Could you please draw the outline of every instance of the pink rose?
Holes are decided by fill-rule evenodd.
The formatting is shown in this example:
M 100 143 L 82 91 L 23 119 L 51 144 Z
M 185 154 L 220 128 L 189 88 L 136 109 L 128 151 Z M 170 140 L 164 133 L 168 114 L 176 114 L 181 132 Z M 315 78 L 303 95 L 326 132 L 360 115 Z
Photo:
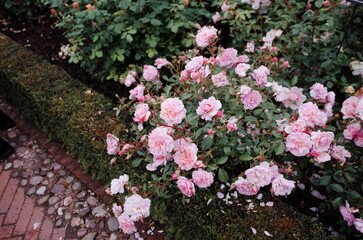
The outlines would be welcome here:
M 198 30 L 196 37 L 196 42 L 198 47 L 205 47 L 209 45 L 213 42 L 213 40 L 217 38 L 217 29 L 212 26 L 206 27 L 208 26 L 204 26 L 204 27 Z
M 178 187 L 185 196 L 190 197 L 195 194 L 195 189 L 193 181 L 188 179 L 184 177 L 179 176 L 177 181 L 177 185 Z
M 357 107 L 359 100 L 359 98 L 354 96 L 351 96 L 343 102 L 343 106 L 341 110 L 344 116 L 343 115 L 343 119 L 351 118 L 355 118 L 356 117 L 356 113 Z
M 226 126 L 227 126 L 228 132 L 237 130 L 238 128 L 236 124 L 237 123 L 232 122 L 228 122 Z
M 334 133 L 332 132 L 322 132 L 319 130 L 316 132 L 311 132 L 311 141 L 313 145 L 313 149 L 316 151 L 320 152 L 324 152 L 329 150 L 331 143 L 334 139 Z
M 303 90 L 302 88 L 292 87 L 289 91 L 287 98 L 286 98 L 281 102 L 283 103 L 285 107 L 289 107 L 294 110 L 301 106 L 306 99 L 306 96 L 302 94 Z
M 219 67 L 230 68 L 231 68 L 236 64 L 237 60 L 237 56 L 238 52 L 236 49 L 232 48 L 228 48 L 224 50 L 221 55 L 218 55 L 216 59 Z
M 171 154 L 167 154 L 166 156 L 154 156 L 153 158 L 153 162 L 146 165 L 146 169 L 149 171 L 154 171 L 161 165 L 166 165 L 167 160 L 171 158 Z
M 149 135 L 148 142 L 149 152 L 155 156 L 165 156 L 173 150 L 174 145 L 174 141 L 172 137 L 168 134 L 168 129 L 164 127 L 156 127 Z
M 298 132 L 294 132 L 290 134 L 289 134 L 286 139 L 286 149 L 296 156 L 303 156 L 308 155 L 312 146 L 311 140 L 309 135 L 305 133 Z
M 254 91 L 251 91 L 245 95 L 244 94 L 241 98 L 242 103 L 244 104 L 244 108 L 247 110 L 252 110 L 256 108 L 262 101 L 262 97 L 260 93 L 258 91 L 252 90 Z
M 343 132 L 345 138 L 351 140 L 358 134 L 361 129 L 361 124 L 359 123 L 355 123 L 348 125 L 346 129 Z
M 229 81 L 227 79 L 226 74 L 227 76 L 226 72 L 223 71 L 221 72 L 220 73 L 216 75 L 212 75 L 211 78 L 213 83 L 216 87 L 220 87 L 229 85 Z
M 262 162 L 261 164 L 249 169 L 245 171 L 247 181 L 252 184 L 258 187 L 263 187 L 271 183 L 272 179 L 276 177 L 278 175 L 278 171 L 277 166 L 270 167 L 270 164 L 267 162 Z
M 193 171 L 192 176 L 193 182 L 200 188 L 207 188 L 207 187 L 211 186 L 214 181 L 214 175 L 212 172 L 208 172 L 204 170 L 200 169 Z
M 132 83 L 136 82 L 135 76 L 136 78 L 137 74 L 137 73 L 133 71 L 129 71 L 124 83 L 126 87 L 130 87 L 132 84 Z
M 216 12 L 215 15 L 212 16 L 212 19 L 214 23 L 217 23 L 220 19 L 221 16 L 219 12 Z
M 353 224 L 355 220 L 355 218 L 353 214 L 352 214 L 350 209 L 342 205 L 339 208 L 339 210 L 341 214 L 342 215 L 344 220 L 348 223 L 348 226 L 354 225 Z
M 311 97 L 318 100 L 325 101 L 326 98 L 328 94 L 328 92 L 327 88 L 323 85 L 319 83 L 315 83 L 310 89 L 311 89 L 310 92 Z
M 237 181 L 233 183 L 236 187 L 237 191 L 241 194 L 246 195 L 256 195 L 259 190 L 260 189 L 256 186 L 255 186 L 247 180 L 242 177 L 239 177 Z
M 155 61 L 155 64 L 154 64 L 157 68 L 158 69 L 162 68 L 164 66 L 171 64 L 170 62 L 165 59 L 159 58 L 158 57 Z
M 198 56 L 193 58 L 186 64 L 185 68 L 189 73 L 191 72 L 195 72 L 199 70 L 203 65 L 204 61 L 204 57 L 200 56 Z
M 112 209 L 114 216 L 117 217 L 121 215 L 122 213 L 122 207 L 118 205 L 115 203 L 114 202 Z
M 136 226 L 135 228 L 134 222 L 130 217 L 124 214 L 123 214 L 118 217 L 119 226 L 125 234 L 131 234 L 137 231 Z
M 240 77 L 242 78 L 246 76 L 247 71 L 250 69 L 250 65 L 249 64 L 241 63 L 237 65 L 235 69 L 235 73 Z
M 129 179 L 129 176 L 126 174 L 122 175 L 117 179 L 113 179 L 111 182 L 111 185 L 110 190 L 111 190 L 110 194 L 113 195 L 119 193 L 124 193 L 124 186 L 128 183 Z
M 254 52 L 254 49 L 255 45 L 254 41 L 251 41 L 247 43 L 245 51 L 250 53 Z
M 227 1 L 224 1 L 221 7 L 221 10 L 224 12 L 229 10 L 230 8 L 230 6 Z
M 307 124 L 304 120 L 298 119 L 299 120 L 290 123 L 284 128 L 285 132 L 289 134 L 295 132 L 304 132 L 306 130 Z
M 335 145 L 334 144 L 332 148 L 331 157 L 332 157 L 340 161 L 341 161 L 342 166 L 346 161 L 346 158 L 350 158 L 351 156 L 350 152 L 345 149 L 344 146 Z
M 329 93 L 328 91 L 327 98 L 327 103 L 329 103 L 334 104 L 335 102 L 335 93 L 331 91 Z
M 142 85 L 137 85 L 135 88 L 129 91 L 130 94 L 129 99 L 132 100 L 136 100 L 136 98 L 139 102 L 140 100 L 143 101 L 144 99 L 144 93 L 145 87 Z
M 360 130 L 356 135 L 354 139 L 354 143 L 359 147 L 363 147 L 363 130 Z
M 242 85 L 240 88 L 240 89 L 237 94 L 238 95 L 243 95 L 241 96 L 248 94 L 250 91 L 251 93 L 251 88 L 245 85 Z
M 299 116 L 301 119 L 305 120 L 308 125 L 312 127 L 316 126 L 314 125 L 322 126 L 326 124 L 327 120 L 327 115 L 323 111 L 319 110 L 318 106 L 315 104 L 311 102 L 309 102 L 304 104 L 303 104 L 298 108 Z
M 249 57 L 246 55 L 241 55 L 237 57 L 237 61 L 236 64 L 244 63 L 248 63 L 249 61 Z
M 197 146 L 193 143 L 186 143 L 188 144 L 184 144 L 178 151 L 177 150 L 173 156 L 175 162 L 180 168 L 180 169 L 188 171 L 188 170 L 192 169 L 197 160 L 197 156 L 198 150 Z
M 314 157 L 314 159 L 317 163 L 321 163 L 326 162 L 331 160 L 331 156 L 326 152 L 317 152 L 313 150 L 313 151 L 309 153 Z
M 356 110 L 356 116 L 358 116 L 362 121 L 363 119 L 363 98 L 362 96 L 358 102 Z
M 156 80 L 157 76 L 158 78 L 159 73 L 156 67 L 149 65 L 144 65 L 143 72 L 143 76 L 146 81 L 152 81 Z
M 221 102 L 212 96 L 207 99 L 205 99 L 200 102 L 199 101 L 199 106 L 196 111 L 198 115 L 201 115 L 201 118 L 208 121 L 209 120 L 211 120 L 213 116 L 215 116 L 218 112 L 218 111 L 222 106 Z
M 295 183 L 294 181 L 285 179 L 281 173 L 280 176 L 272 181 L 272 189 L 275 196 L 285 196 L 290 194 L 291 192 L 295 187 Z
M 358 218 L 354 220 L 354 225 L 359 232 L 363 233 L 363 220 L 362 218 Z
M 181 123 L 182 121 L 186 116 L 186 110 L 181 100 L 177 98 L 170 98 L 166 100 L 161 104 L 161 108 L 160 117 L 161 118 L 169 125 L 173 125 Z
M 120 151 L 119 144 L 119 139 L 115 136 L 112 134 L 109 133 L 108 132 L 106 141 L 107 145 L 107 152 L 109 155 L 113 155 L 118 153 Z
M 270 71 L 264 66 L 260 66 L 260 67 L 254 70 L 252 74 L 252 77 L 256 82 L 259 86 L 266 86 L 268 81 L 267 76 L 270 75 Z
M 149 112 L 149 108 L 148 104 L 144 103 L 139 103 L 136 107 L 136 109 L 133 120 L 135 122 L 139 122 L 141 124 L 147 121 L 149 118 L 151 114 L 150 110 Z

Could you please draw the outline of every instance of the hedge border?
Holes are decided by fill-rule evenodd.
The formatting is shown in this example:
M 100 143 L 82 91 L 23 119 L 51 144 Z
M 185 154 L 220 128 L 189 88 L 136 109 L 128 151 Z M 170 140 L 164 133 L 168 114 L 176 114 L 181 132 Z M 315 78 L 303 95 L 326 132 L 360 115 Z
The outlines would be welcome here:
M 47 62 L 1 33 L 0 36 L 0 94 L 12 104 L 27 118 L 33 121 L 47 134 L 52 138 L 61 141 L 64 147 L 80 160 L 84 170 L 92 173 L 94 178 L 109 181 L 122 172 L 128 173 L 132 179 L 141 182 L 147 181 L 147 176 L 139 169 L 133 168 L 124 162 L 111 166 L 105 150 L 105 136 L 106 132 L 112 132 L 125 139 L 127 138 L 126 124 L 127 120 L 127 115 L 121 120 L 114 115 L 112 103 L 100 94 L 91 91 L 84 85 L 73 79 L 63 70 Z M 221 201 L 215 200 L 207 208 L 205 207 L 207 200 L 200 196 L 196 196 L 191 199 L 189 204 L 182 204 L 180 198 L 168 199 L 157 199 L 152 205 L 152 216 L 167 225 L 167 239 L 194 239 L 272 239 L 263 234 L 264 229 L 274 235 L 274 239 L 334 239 L 324 227 L 315 223 L 311 223 L 310 218 L 297 212 L 291 207 L 281 202 L 278 198 L 274 198 L 275 205 L 273 208 L 259 207 L 256 202 L 256 213 L 250 214 L 244 206 L 246 198 L 239 199 L 243 204 L 239 206 L 225 204 Z M 250 226 L 258 229 L 258 234 L 253 236 Z

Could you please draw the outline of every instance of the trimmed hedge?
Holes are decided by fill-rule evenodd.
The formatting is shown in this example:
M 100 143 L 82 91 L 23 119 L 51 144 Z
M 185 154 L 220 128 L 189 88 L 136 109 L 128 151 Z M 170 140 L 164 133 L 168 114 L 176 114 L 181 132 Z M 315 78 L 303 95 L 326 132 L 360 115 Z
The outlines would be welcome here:
M 85 171 L 90 172 L 96 178 L 108 181 L 122 173 L 128 173 L 132 180 L 140 183 L 148 181 L 149 175 L 142 171 L 143 167 L 133 168 L 126 162 L 121 162 L 111 166 L 105 148 L 105 135 L 110 131 L 127 140 L 126 122 L 129 116 L 124 116 L 123 121 L 116 117 L 112 109 L 112 103 L 103 96 L 94 92 L 90 92 L 87 87 L 71 78 L 65 71 L 43 60 L 4 35 L 0 34 L 0 94 L 20 110 L 25 117 L 32 120 L 51 137 L 63 142 L 64 147 L 80 160 Z M 166 225 L 167 239 L 197 240 L 202 239 L 308 239 L 334 239 L 323 226 L 310 222 L 310 218 L 297 212 L 292 208 L 283 203 L 277 198 L 272 199 L 275 203 L 274 207 L 260 207 L 257 201 L 253 212 L 248 211 L 246 207 L 248 197 L 241 197 L 237 200 L 240 204 L 229 205 L 220 200 L 214 199 L 207 207 L 207 199 L 203 196 L 216 196 L 206 190 L 205 195 L 200 194 L 191 198 L 189 203 L 185 203 L 179 196 L 171 199 L 158 199 L 154 198 L 151 211 L 152 216 Z M 252 234 L 251 227 L 257 229 L 257 235 Z M 265 236 L 264 231 L 271 233 L 273 238 Z

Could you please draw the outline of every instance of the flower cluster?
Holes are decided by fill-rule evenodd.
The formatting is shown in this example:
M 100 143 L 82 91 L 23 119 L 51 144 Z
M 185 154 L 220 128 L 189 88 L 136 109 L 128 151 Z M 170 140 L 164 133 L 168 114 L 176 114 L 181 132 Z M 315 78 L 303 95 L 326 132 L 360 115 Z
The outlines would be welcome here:
M 363 219 L 361 218 L 357 218 L 352 214 L 360 211 L 358 209 L 350 208 L 349 204 L 347 201 L 345 206 L 343 205 L 339 206 L 339 210 L 344 220 L 347 222 L 348 226 L 350 226 L 354 225 L 357 230 L 362 233 L 363 233 Z

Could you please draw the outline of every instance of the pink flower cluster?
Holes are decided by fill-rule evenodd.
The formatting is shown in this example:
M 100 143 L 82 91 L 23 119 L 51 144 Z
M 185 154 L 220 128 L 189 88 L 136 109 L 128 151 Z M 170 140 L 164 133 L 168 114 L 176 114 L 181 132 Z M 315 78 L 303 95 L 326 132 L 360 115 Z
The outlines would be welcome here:
M 348 226 L 350 226 L 354 225 L 357 230 L 362 233 L 363 233 L 363 219 L 361 218 L 357 218 L 352 214 L 358 212 L 359 212 L 359 210 L 350 208 L 348 203 L 347 201 L 345 206 L 341 205 L 339 208 L 339 210 L 344 220 L 347 222 Z
M 177 185 L 179 189 L 185 196 L 190 197 L 194 195 L 195 193 L 195 185 L 196 185 L 200 188 L 206 188 L 211 186 L 214 181 L 214 174 L 211 172 L 206 171 L 202 169 L 199 169 L 192 172 L 192 179 L 189 179 L 180 175 L 177 179 Z
M 115 135 L 108 133 L 107 136 L 106 140 L 107 146 L 107 152 L 109 155 L 113 155 L 117 154 L 120 150 L 119 144 L 119 140 Z
M 229 85 L 229 81 L 228 81 L 226 76 L 227 76 L 226 72 L 223 71 L 221 72 L 216 75 L 212 75 L 211 78 L 213 83 L 216 87 L 220 87 Z
M 137 100 L 141 102 L 143 102 L 145 99 L 144 93 L 145 89 L 145 86 L 144 86 L 140 84 L 138 85 L 133 89 L 129 91 L 130 94 L 129 99 L 132 100 Z
M 254 195 L 258 192 L 260 188 L 271 184 L 274 195 L 279 196 L 285 196 L 290 194 L 295 187 L 294 181 L 285 179 L 282 174 L 280 174 L 276 165 L 272 166 L 267 162 L 262 162 L 261 164 L 251 168 L 245 171 L 246 178 L 239 177 L 237 181 L 233 183 L 239 193 L 245 195 Z
M 362 147 L 363 147 L 363 131 L 361 127 L 361 126 L 363 122 L 363 98 L 362 96 L 356 97 L 358 96 L 351 96 L 343 102 L 343 106 L 341 110 L 344 119 L 348 119 L 352 120 L 352 121 L 343 132 L 346 139 L 354 140 L 354 142 L 357 146 Z
M 243 103 L 245 109 L 248 110 L 252 110 L 256 108 L 262 102 L 262 98 L 261 94 L 257 91 L 255 90 L 251 90 L 251 88 L 245 85 L 244 85 L 240 87 L 240 91 L 238 92 L 238 96 L 239 94 L 241 98 L 241 102 Z
M 212 43 L 217 37 L 217 29 L 212 26 L 206 27 L 208 26 L 204 26 L 204 27 L 198 30 L 196 37 L 196 42 L 198 47 L 206 47 Z
M 129 176 L 127 174 L 123 174 L 125 175 L 121 175 L 118 179 L 113 179 L 111 182 L 110 190 L 110 194 L 112 195 L 120 193 L 124 193 L 124 187 L 127 183 L 129 180 Z
M 296 109 L 303 104 L 306 99 L 306 96 L 302 94 L 303 90 L 302 88 L 293 87 L 289 89 L 280 85 L 275 82 L 274 81 L 271 85 L 272 90 L 274 91 L 275 99 L 276 101 L 281 102 L 283 103 L 285 107 L 288 107 L 294 110 Z
M 363 131 L 361 127 L 361 122 L 356 122 L 358 123 L 353 123 L 347 126 L 343 133 L 345 138 L 350 140 L 354 140 L 355 144 L 360 147 L 363 147 Z
M 150 110 L 149 112 L 149 108 L 148 104 L 144 103 L 140 103 L 136 105 L 136 112 L 135 110 L 133 121 L 139 123 L 139 129 L 140 131 L 143 129 L 142 124 L 148 120 L 151 114 Z
M 256 82 L 259 86 L 266 86 L 268 82 L 267 76 L 270 75 L 270 72 L 268 68 L 262 65 L 263 66 L 261 66 L 253 71 L 252 76 L 252 77 Z

